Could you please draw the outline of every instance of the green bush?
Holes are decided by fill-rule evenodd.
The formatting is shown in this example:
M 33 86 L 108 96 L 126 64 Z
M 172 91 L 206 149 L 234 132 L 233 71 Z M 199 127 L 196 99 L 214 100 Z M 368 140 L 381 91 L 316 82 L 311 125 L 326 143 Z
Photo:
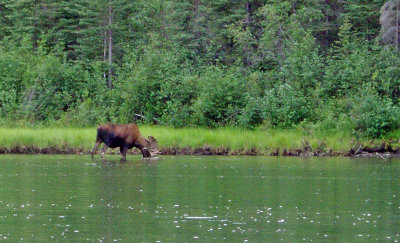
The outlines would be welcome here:
M 127 56 L 124 65 L 118 72 L 120 75 L 115 88 L 119 96 L 120 108 L 119 113 L 122 122 L 131 122 L 137 113 L 143 115 L 148 119 L 144 122 L 152 122 L 153 118 L 158 120 L 163 119 L 167 124 L 171 123 L 167 119 L 166 113 L 171 112 L 176 112 L 173 107 L 178 103 L 185 105 L 190 105 L 196 94 L 195 80 L 193 79 L 192 75 L 183 64 L 179 62 L 179 56 L 167 50 L 153 50 L 149 49 L 144 51 L 144 53 L 139 53 L 133 52 Z
M 36 53 L 28 51 L 24 48 L 13 48 L 13 50 L 0 50 L 0 117 L 7 119 L 11 115 L 13 120 L 21 119 L 36 123 L 59 120 L 67 112 L 74 109 L 84 101 L 84 96 L 94 98 L 101 96 L 102 92 L 99 92 L 98 88 L 103 86 L 95 76 L 101 77 L 98 72 L 85 70 L 80 64 L 65 62 L 55 55 L 51 53 L 46 53 L 40 48 Z
M 6 51 L 0 48 L 0 116 L 4 118 L 15 119 L 19 119 L 14 115 L 18 110 L 21 99 L 21 95 L 23 91 L 23 85 L 24 75 L 27 69 L 29 60 L 29 56 L 27 57 L 16 51 Z
M 245 92 L 245 88 L 242 77 L 240 77 L 237 71 L 232 69 L 230 70 L 225 70 L 215 66 L 212 66 L 203 73 L 199 79 L 199 95 L 193 106 L 194 113 L 193 116 L 194 125 L 213 127 L 228 125 L 233 125 L 237 123 L 237 119 L 240 112 L 244 105 Z
M 390 99 L 380 97 L 372 92 L 366 91 L 359 95 L 355 96 L 352 100 L 352 106 L 351 114 L 355 124 L 355 132 L 360 135 L 374 138 L 378 138 L 384 135 L 389 132 L 399 128 L 400 116 L 400 109 L 396 106 L 394 106 Z
M 262 106 L 263 102 L 262 98 L 251 96 L 247 98 L 246 106 L 244 107 L 242 112 L 239 118 L 239 125 L 240 125 L 245 128 L 252 129 L 253 129 L 262 124 L 263 120 L 263 110 Z
M 179 128 L 187 126 L 191 124 L 192 124 L 192 114 L 193 112 L 190 105 L 185 104 L 187 105 L 181 103 L 181 102 L 177 100 L 175 101 L 168 101 L 166 111 L 162 118 L 162 122 L 165 124 L 171 125 L 176 128 Z
M 392 102 L 395 104 L 399 104 L 400 94 L 400 53 L 392 48 L 375 47 L 380 49 L 377 63 L 375 61 L 374 71 L 371 77 L 371 81 L 377 91 L 380 95 L 384 95 L 391 98 Z
M 351 105 L 348 99 L 342 98 L 337 98 L 335 99 L 329 99 L 321 103 L 321 104 L 316 111 L 317 121 L 314 127 L 325 132 L 336 133 L 340 131 L 342 132 L 345 131 L 351 133 L 354 129 L 354 123 L 350 116 Z
M 376 64 L 380 62 L 379 57 L 379 50 L 382 49 L 375 44 L 377 43 L 368 42 L 364 40 L 355 38 L 354 35 L 351 31 L 351 25 L 346 19 L 339 33 L 340 40 L 336 41 L 336 45 L 332 48 L 329 56 L 327 56 L 324 79 L 321 86 L 323 95 L 327 98 L 334 97 L 342 97 L 351 94 L 358 93 L 366 82 L 371 82 L 373 76 L 376 71 Z
M 312 119 L 314 115 L 313 112 L 314 108 L 308 97 L 303 94 L 302 92 L 295 89 L 287 84 L 285 84 L 266 92 L 263 101 L 263 110 L 264 120 L 268 121 L 272 126 L 281 127 L 289 127 L 298 124 L 303 121 L 307 119 Z
M 64 113 L 78 105 L 84 100 L 84 96 L 95 96 L 99 94 L 96 83 L 99 80 L 93 78 L 79 65 L 61 62 L 57 57 L 51 55 L 41 56 L 36 57 L 37 63 L 32 69 L 25 73 L 23 98 L 21 104 L 21 108 L 20 112 L 23 117 L 33 121 L 59 120 Z

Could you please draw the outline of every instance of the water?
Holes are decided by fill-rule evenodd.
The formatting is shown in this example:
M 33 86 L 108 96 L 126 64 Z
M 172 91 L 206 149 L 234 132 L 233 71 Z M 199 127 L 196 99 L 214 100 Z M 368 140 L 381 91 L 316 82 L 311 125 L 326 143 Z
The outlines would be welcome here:
M 87 156 L 29 156 L 1 155 L 0 160 L 0 238 L 11 242 L 52 241 L 62 240 L 73 241 L 122 242 L 202 242 L 206 241 L 249 242 L 277 242 L 320 241 L 354 242 L 379 241 L 398 242 L 400 238 L 400 160 L 385 161 L 370 159 L 324 158 L 216 157 L 162 157 L 156 160 L 142 160 L 138 157 L 130 156 L 127 163 L 119 163 L 119 157 L 109 157 L 108 161 L 92 160 Z

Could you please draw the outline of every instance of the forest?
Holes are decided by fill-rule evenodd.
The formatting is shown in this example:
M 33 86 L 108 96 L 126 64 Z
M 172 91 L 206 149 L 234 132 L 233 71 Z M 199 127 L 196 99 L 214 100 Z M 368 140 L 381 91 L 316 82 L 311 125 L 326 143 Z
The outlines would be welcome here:
M 64 126 L 91 127 L 103 122 L 157 124 L 174 127 L 239 127 L 247 129 L 300 127 L 307 129 L 330 131 L 346 131 L 360 137 L 381 138 L 400 129 L 400 102 L 399 1 L 369 0 L 108 0 L 0 0 L 0 125 L 5 126 Z

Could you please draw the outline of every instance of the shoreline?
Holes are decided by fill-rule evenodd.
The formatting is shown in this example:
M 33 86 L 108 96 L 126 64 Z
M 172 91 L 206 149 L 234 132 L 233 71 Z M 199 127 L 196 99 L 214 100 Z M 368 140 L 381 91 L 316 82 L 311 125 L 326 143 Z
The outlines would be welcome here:
M 220 128 L 216 129 L 198 128 L 185 128 L 179 129 L 163 126 L 149 126 L 143 125 L 139 127 L 144 137 L 153 136 L 157 139 L 160 155 L 225 156 L 297 156 L 308 157 L 312 156 L 319 157 L 327 156 L 364 157 L 389 158 L 393 157 L 400 158 L 400 130 L 384 138 L 379 139 L 359 138 L 352 135 L 347 131 L 338 132 L 315 130 L 307 130 L 303 128 L 289 129 L 268 129 L 246 130 L 235 128 Z M 12 128 L 0 127 L 0 154 L 89 154 L 95 143 L 96 128 Z M 109 149 L 107 154 L 119 154 L 119 149 Z M 140 154 L 139 150 L 133 149 L 128 154 Z
M 267 150 L 261 151 L 257 149 L 241 150 L 233 150 L 226 148 L 215 148 L 207 146 L 200 148 L 164 148 L 160 149 L 160 155 L 197 156 L 267 156 L 280 157 L 278 156 L 287 157 L 358 157 L 387 159 L 392 158 L 400 158 L 400 150 L 387 149 L 383 147 L 378 147 L 374 148 L 364 147 L 360 146 L 356 149 L 351 149 L 347 151 L 324 151 L 318 150 L 314 151 L 310 150 L 294 149 L 284 149 Z M 33 155 L 46 154 L 62 154 L 66 155 L 68 154 L 89 155 L 91 151 L 83 148 L 63 147 L 49 147 L 41 148 L 33 146 L 15 146 L 10 148 L 0 147 L 0 154 L 29 154 Z M 112 155 L 116 155 L 120 154 L 118 147 L 117 149 L 108 150 L 107 154 Z M 141 155 L 140 150 L 134 149 L 128 152 L 128 155 Z M 99 150 L 96 155 L 100 155 Z

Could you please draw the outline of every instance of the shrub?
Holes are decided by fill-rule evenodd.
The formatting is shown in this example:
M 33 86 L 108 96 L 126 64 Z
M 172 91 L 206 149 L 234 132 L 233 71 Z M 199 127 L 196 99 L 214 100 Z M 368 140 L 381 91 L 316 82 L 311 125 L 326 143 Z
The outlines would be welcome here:
M 377 90 L 380 95 L 385 95 L 391 98 L 392 102 L 395 104 L 399 104 L 400 94 L 400 78 L 399 80 L 400 72 L 400 55 L 397 51 L 392 48 L 385 48 L 379 52 L 379 55 L 374 67 L 374 71 L 372 75 L 372 82 L 374 86 Z
M 247 99 L 246 106 L 243 108 L 242 113 L 239 118 L 239 123 L 242 127 L 250 129 L 253 129 L 262 124 L 263 120 L 263 112 L 262 105 L 263 101 L 262 98 L 249 96 Z
M 378 138 L 384 135 L 388 132 L 399 128 L 400 116 L 400 109 L 396 106 L 394 106 L 391 100 L 387 98 L 380 97 L 376 94 L 370 92 L 364 91 L 361 95 L 355 96 L 352 100 L 352 105 L 353 105 L 351 113 L 353 119 L 355 123 L 355 133 L 365 136 L 374 138 Z
M 244 83 L 236 70 L 224 70 L 218 67 L 210 67 L 201 76 L 199 82 L 199 95 L 193 106 L 194 112 L 193 118 L 195 125 L 214 127 L 225 125 L 231 125 L 237 123 L 237 118 L 242 108 L 243 108 L 245 93 Z
M 23 89 L 23 78 L 26 71 L 28 65 L 27 58 L 19 53 L 15 51 L 6 51 L 0 48 L 0 116 L 12 119 L 15 119 L 15 113 L 18 109 L 21 98 L 21 93 Z
M 298 124 L 305 120 L 313 117 L 313 110 L 314 108 L 308 97 L 305 96 L 302 92 L 297 90 L 293 88 L 288 84 L 284 84 L 272 89 L 272 90 L 266 92 L 263 102 L 263 115 L 265 120 L 269 122 L 274 126 L 287 127 Z
M 338 98 L 334 99 L 329 99 L 322 103 L 317 109 L 315 113 L 318 117 L 318 120 L 314 126 L 315 128 L 325 132 L 335 133 L 347 131 L 345 132 L 351 133 L 354 129 L 354 123 L 350 116 L 351 105 L 347 99 L 343 98 Z
M 176 112 L 175 108 L 176 104 L 189 105 L 196 95 L 195 81 L 185 65 L 179 62 L 179 56 L 168 50 L 153 50 L 149 49 L 142 53 L 133 52 L 128 55 L 122 68 L 117 71 L 120 75 L 115 88 L 119 96 L 120 108 L 120 116 L 123 122 L 130 122 L 134 118 L 134 114 L 141 114 L 148 118 L 145 122 L 152 122 L 154 117 L 156 119 L 161 119 L 167 123 L 171 123 L 167 120 L 172 116 L 164 115 L 169 112 Z
M 191 121 L 192 110 L 190 106 L 182 104 L 180 101 L 176 100 L 177 101 L 168 101 L 167 104 L 167 108 L 165 113 L 162 118 L 163 123 L 170 125 L 171 125 L 176 128 L 179 128 L 187 126 L 191 124 L 192 120 Z

